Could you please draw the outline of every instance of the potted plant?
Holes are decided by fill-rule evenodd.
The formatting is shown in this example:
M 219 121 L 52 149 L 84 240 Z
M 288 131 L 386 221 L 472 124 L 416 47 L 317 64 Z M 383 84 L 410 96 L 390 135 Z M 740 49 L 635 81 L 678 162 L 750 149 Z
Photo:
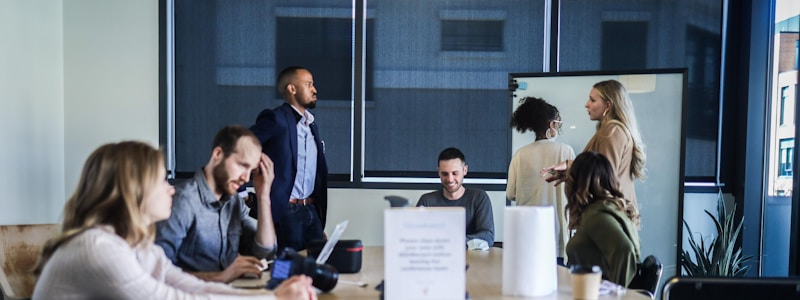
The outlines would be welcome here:
M 709 241 L 701 236 L 698 243 L 687 222 L 682 220 L 689 234 L 688 239 L 690 246 L 691 253 L 687 250 L 682 251 L 680 257 L 680 264 L 687 276 L 714 277 L 739 277 L 744 276 L 750 266 L 746 264 L 753 256 L 743 256 L 741 246 L 736 245 L 742 226 L 742 221 L 736 222 L 734 216 L 736 209 L 735 203 L 730 211 L 726 210 L 725 202 L 720 190 L 717 200 L 717 212 L 716 216 L 707 210 L 704 211 L 713 221 L 716 227 L 717 235 Z

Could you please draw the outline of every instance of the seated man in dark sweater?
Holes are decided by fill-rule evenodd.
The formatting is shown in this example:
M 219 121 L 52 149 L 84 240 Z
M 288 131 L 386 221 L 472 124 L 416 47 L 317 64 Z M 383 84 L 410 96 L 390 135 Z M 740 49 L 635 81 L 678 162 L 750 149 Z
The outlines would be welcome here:
M 493 214 L 490 199 L 484 190 L 467 188 L 462 185 L 464 178 L 468 171 L 468 167 L 464 154 L 457 148 L 447 148 L 440 153 L 438 160 L 438 172 L 442 185 L 442 189 L 422 195 L 416 206 L 433 207 L 460 206 L 465 208 L 466 220 L 466 242 L 475 239 L 483 240 L 491 247 L 494 241 L 494 229 Z

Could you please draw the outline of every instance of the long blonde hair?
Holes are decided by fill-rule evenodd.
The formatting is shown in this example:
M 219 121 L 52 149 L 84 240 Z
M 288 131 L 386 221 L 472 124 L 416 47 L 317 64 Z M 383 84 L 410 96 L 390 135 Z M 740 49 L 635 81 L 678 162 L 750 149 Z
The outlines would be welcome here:
M 619 82 L 615 80 L 609 80 L 596 83 L 593 87 L 604 101 L 610 103 L 610 108 L 607 112 L 604 117 L 597 125 L 598 130 L 610 120 L 615 120 L 622 124 L 632 137 L 633 141 L 633 147 L 630 171 L 631 176 L 643 180 L 646 178 L 646 171 L 645 167 L 646 159 L 646 155 L 644 151 L 645 146 L 642 140 L 632 103 L 626 88 Z
M 145 143 L 134 141 L 125 141 L 101 146 L 90 155 L 84 165 L 76 191 L 68 200 L 64 209 L 64 219 L 60 236 L 50 239 L 44 246 L 39 260 L 34 270 L 34 274 L 40 274 L 48 260 L 59 247 L 87 229 L 103 225 L 112 227 L 117 235 L 124 239 L 132 246 L 153 242 L 155 233 L 154 225 L 144 220 L 140 208 L 145 196 L 163 178 L 158 178 L 160 169 L 164 167 L 163 153 Z

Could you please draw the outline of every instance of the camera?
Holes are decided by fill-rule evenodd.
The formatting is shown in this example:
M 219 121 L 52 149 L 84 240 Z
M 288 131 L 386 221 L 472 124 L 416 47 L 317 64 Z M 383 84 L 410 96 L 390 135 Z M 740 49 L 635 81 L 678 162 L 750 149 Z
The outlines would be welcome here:
M 332 251 L 331 251 L 328 259 L 325 263 L 330 265 L 336 268 L 340 274 L 357 273 L 360 271 L 362 264 L 362 260 L 363 244 L 361 240 L 339 240 L 334 246 Z M 309 243 L 307 251 L 309 257 L 319 257 L 327 241 L 323 240 L 314 240 Z
M 323 264 L 317 264 L 314 258 L 303 256 L 298 253 L 293 248 L 284 248 L 277 256 L 272 267 L 271 277 L 267 284 L 267 289 L 273 289 L 285 280 L 294 275 L 299 275 L 303 274 L 311 277 L 313 281 L 312 285 L 324 292 L 328 292 L 334 288 L 338 281 L 339 273 L 334 266 Z

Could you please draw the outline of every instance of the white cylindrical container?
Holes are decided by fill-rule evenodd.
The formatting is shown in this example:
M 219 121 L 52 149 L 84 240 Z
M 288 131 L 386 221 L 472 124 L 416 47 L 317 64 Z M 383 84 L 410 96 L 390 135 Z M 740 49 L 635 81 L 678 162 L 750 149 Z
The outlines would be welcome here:
M 532 297 L 548 295 L 556 291 L 557 287 L 557 274 L 554 208 L 550 206 L 519 206 L 517 207 L 505 207 L 504 218 L 504 226 L 502 284 L 503 295 Z

